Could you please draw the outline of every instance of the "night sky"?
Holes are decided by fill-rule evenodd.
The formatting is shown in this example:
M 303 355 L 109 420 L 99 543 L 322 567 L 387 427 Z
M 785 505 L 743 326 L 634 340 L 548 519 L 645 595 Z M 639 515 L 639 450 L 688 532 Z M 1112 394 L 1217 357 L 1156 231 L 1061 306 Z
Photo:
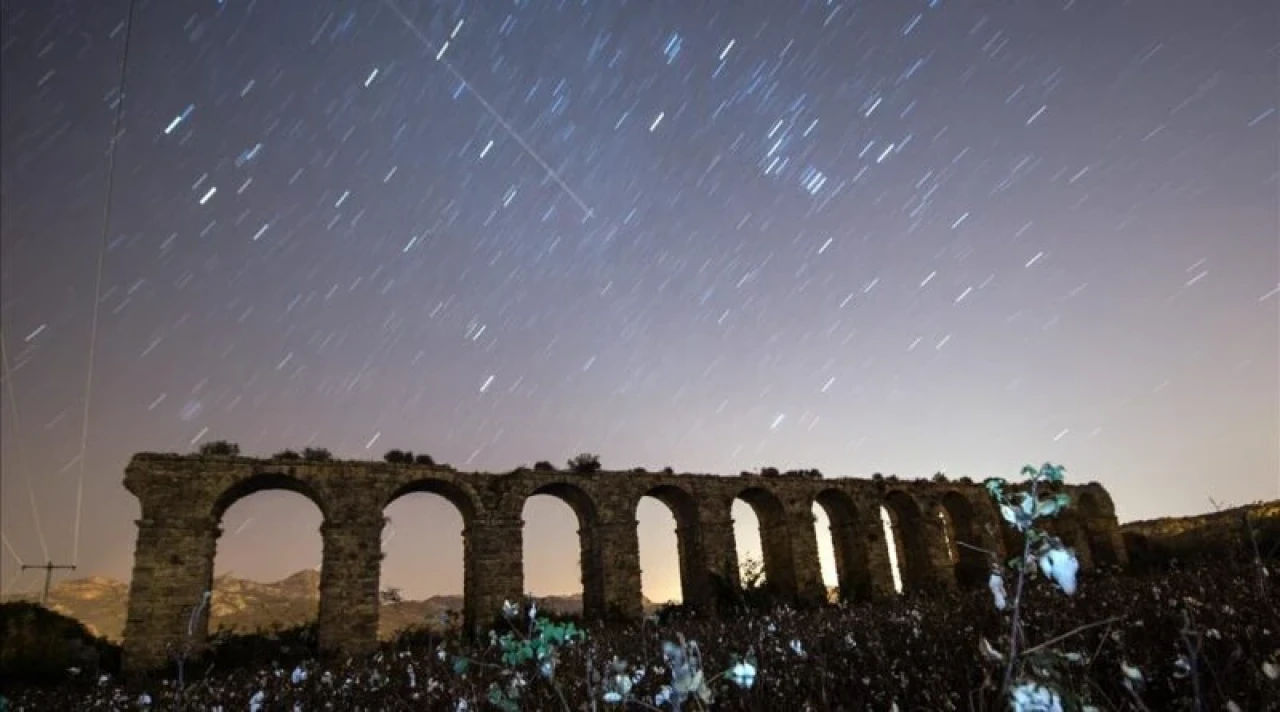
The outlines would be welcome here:
M 17 564 L 76 561 L 79 575 L 129 576 L 139 506 L 120 484 L 134 451 L 190 451 L 206 440 L 230 439 L 251 455 L 316 444 L 348 459 L 379 459 L 388 448 L 409 448 L 464 469 L 495 471 L 594 451 L 607 467 L 731 473 L 765 466 L 819 468 L 828 476 L 1013 476 L 1024 463 L 1061 462 L 1073 481 L 1099 480 L 1111 490 L 1121 521 L 1193 513 L 1280 495 L 1280 219 L 1278 215 L 1278 7 L 1273 0 L 862 1 L 469 2 L 137 1 L 130 34 L 126 2 L 9 1 L 3 19 L 2 224 L 4 589 L 38 586 Z M 319 563 L 319 511 L 298 494 L 259 493 L 227 512 L 217 570 L 267 580 Z M 390 505 L 383 581 L 413 596 L 461 590 L 461 517 L 443 500 L 421 494 Z M 567 505 L 539 497 L 526 508 L 526 582 L 537 594 L 578 590 L 575 524 Z M 646 594 L 662 600 L 678 592 L 671 516 L 660 503 L 640 507 Z M 129 34 L 125 102 L 103 253 L 107 161 Z M 102 278 L 86 425 L 86 391 L 99 254 Z M 76 544 L 77 482 L 84 496 Z

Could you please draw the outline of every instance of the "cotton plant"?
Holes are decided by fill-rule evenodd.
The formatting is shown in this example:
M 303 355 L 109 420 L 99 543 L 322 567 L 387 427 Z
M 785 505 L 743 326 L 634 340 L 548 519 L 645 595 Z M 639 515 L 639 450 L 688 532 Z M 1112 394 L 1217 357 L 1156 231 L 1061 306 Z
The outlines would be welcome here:
M 642 667 L 637 667 L 633 669 L 627 661 L 614 656 L 606 668 L 602 681 L 602 701 L 609 705 L 617 705 L 625 703 L 630 703 L 649 706 L 633 697 L 633 689 L 646 677 L 646 669 Z
M 571 622 L 561 624 L 539 615 L 536 602 L 531 602 L 527 609 L 509 601 L 503 601 L 502 614 L 511 630 L 500 635 L 495 631 L 489 631 L 490 646 L 500 651 L 500 665 L 492 666 L 499 668 L 503 681 L 490 683 L 486 699 L 494 706 L 506 712 L 516 712 L 521 709 L 522 694 L 531 678 L 540 678 L 550 685 L 566 710 L 570 708 L 556 680 L 561 648 L 585 640 L 585 632 L 580 630 Z M 482 664 L 466 656 L 456 655 L 451 658 L 454 674 L 465 676 L 473 664 Z M 436 650 L 441 661 L 449 659 L 449 654 L 443 643 Z
M 671 676 L 670 691 L 666 696 L 666 701 L 674 712 L 680 712 L 687 701 L 696 700 L 705 706 L 713 701 L 713 695 L 703 671 L 703 661 L 700 649 L 696 641 L 686 641 L 683 635 L 679 635 L 678 642 L 663 641 L 663 657 Z
M 659 708 L 668 707 L 674 712 L 681 712 L 688 703 L 699 709 L 705 709 L 715 700 L 711 685 L 722 678 L 739 689 L 749 690 L 755 685 L 757 678 L 757 662 L 753 653 L 748 652 L 746 656 L 732 655 L 730 667 L 710 677 L 706 676 L 701 650 L 697 642 L 686 640 L 683 635 L 677 635 L 677 641 L 664 641 L 662 646 L 665 668 L 670 674 L 670 684 L 663 685 L 653 699 L 653 705 Z M 799 656 L 805 654 L 798 641 L 793 641 L 792 651 Z M 639 706 L 650 707 L 646 702 Z M 662 673 L 664 667 L 657 670 Z
M 1042 646 L 1023 649 L 1023 633 L 1021 625 L 1021 606 L 1026 582 L 1037 571 L 1066 595 L 1074 595 L 1078 588 L 1079 563 L 1074 551 L 1055 536 L 1037 526 L 1040 521 L 1056 517 L 1070 505 L 1070 495 L 1059 492 L 1043 496 L 1045 491 L 1063 483 L 1065 467 L 1046 463 L 1039 468 L 1029 465 L 1021 469 L 1027 485 L 1019 491 L 1007 491 L 1008 482 L 1000 478 L 990 478 L 983 483 L 1006 523 L 1024 536 L 1023 550 L 1007 562 L 1016 575 L 1012 600 L 1007 592 L 1004 567 L 995 567 L 987 580 L 995 609 L 1011 614 L 1007 651 L 1000 651 L 985 638 L 980 641 L 979 652 L 986 661 L 1005 665 L 1002 693 L 1008 693 L 1011 708 L 1017 712 L 1058 712 L 1064 709 L 1079 709 L 1082 703 L 1064 694 L 1062 690 L 1066 682 L 1065 666 L 1082 661 L 1082 656 Z

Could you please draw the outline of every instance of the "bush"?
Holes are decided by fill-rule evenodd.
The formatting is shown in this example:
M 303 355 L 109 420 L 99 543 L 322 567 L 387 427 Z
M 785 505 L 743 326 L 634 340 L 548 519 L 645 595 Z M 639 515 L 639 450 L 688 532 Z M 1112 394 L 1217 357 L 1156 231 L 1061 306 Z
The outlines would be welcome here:
M 96 678 L 100 672 L 115 672 L 119 665 L 119 647 L 93 635 L 81 622 L 33 603 L 23 601 L 0 604 L 0 685 L 7 686 L 16 681 L 40 684 L 58 684 L 66 681 L 74 668 L 87 677 Z
M 411 464 L 413 461 L 413 453 L 407 452 L 397 449 L 393 449 L 386 452 L 383 457 L 385 462 L 391 464 Z
M 291 461 L 296 461 L 301 459 L 301 456 L 296 451 L 287 449 L 273 454 L 270 458 L 274 460 Z
M 426 454 L 417 454 L 413 459 L 415 465 L 432 467 L 436 466 L 436 463 L 430 455 Z
M 225 440 L 217 440 L 208 442 L 201 444 L 198 451 L 200 456 L 205 457 L 236 457 L 240 455 L 240 448 L 238 444 L 229 442 Z
M 311 462 L 328 462 L 333 460 L 332 455 L 329 449 L 308 447 L 303 450 L 302 459 Z
M 568 469 L 574 473 L 585 474 L 594 473 L 598 472 L 602 469 L 599 456 L 591 453 L 582 453 L 568 460 Z
M 784 473 L 784 477 L 792 477 L 808 479 L 822 479 L 823 475 L 818 469 L 797 469 L 795 470 L 790 470 Z

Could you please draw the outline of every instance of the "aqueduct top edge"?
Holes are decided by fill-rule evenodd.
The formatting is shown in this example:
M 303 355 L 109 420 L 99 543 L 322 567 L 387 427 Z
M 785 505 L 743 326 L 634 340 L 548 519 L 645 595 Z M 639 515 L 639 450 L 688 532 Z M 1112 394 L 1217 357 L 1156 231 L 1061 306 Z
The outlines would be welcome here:
M 744 473 L 734 476 L 699 473 L 654 472 L 640 469 L 587 472 L 521 468 L 503 473 L 459 471 L 451 466 L 344 460 L 315 461 L 147 452 L 135 454 L 126 468 L 125 487 L 142 502 L 144 518 L 164 510 L 194 511 L 207 506 L 216 520 L 235 500 L 264 489 L 290 489 L 311 499 L 326 517 L 350 514 L 348 503 L 359 501 L 358 509 L 376 512 L 407 492 L 422 491 L 441 495 L 457 506 L 466 521 L 475 517 L 519 513 L 525 498 L 558 487 L 562 498 L 588 520 L 604 514 L 607 519 L 627 518 L 625 509 L 656 489 L 680 490 L 712 507 L 727 506 L 750 489 L 762 491 L 784 508 L 809 509 L 825 491 L 836 490 L 854 499 L 882 499 L 894 491 L 908 495 L 921 504 L 937 501 L 949 493 L 959 493 L 971 501 L 987 498 L 981 483 L 964 478 L 947 480 L 850 477 L 814 477 Z M 1115 512 L 1111 498 L 1100 484 L 1066 485 L 1066 491 L 1088 496 L 1105 515 Z

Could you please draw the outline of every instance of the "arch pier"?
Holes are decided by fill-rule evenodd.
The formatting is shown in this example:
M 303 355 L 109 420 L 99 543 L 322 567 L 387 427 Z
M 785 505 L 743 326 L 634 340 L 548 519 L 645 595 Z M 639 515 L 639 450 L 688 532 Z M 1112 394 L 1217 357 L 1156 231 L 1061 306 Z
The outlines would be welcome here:
M 682 594 L 685 604 L 712 613 L 719 586 L 738 583 L 738 561 L 731 508 L 736 499 L 749 503 L 759 520 L 766 580 L 774 595 L 802 606 L 826 601 L 813 510 L 815 504 L 827 512 L 841 598 L 854 602 L 895 596 L 888 547 L 895 547 L 905 593 L 983 585 L 987 557 L 960 542 L 1006 557 L 1017 543 L 1002 535 L 999 514 L 979 483 L 948 482 L 648 473 L 643 471 L 583 473 L 521 469 L 507 474 L 465 473 L 448 467 L 370 462 L 315 462 L 141 453 L 126 468 L 125 486 L 142 503 L 124 639 L 124 668 L 133 673 L 162 667 L 184 652 L 197 654 L 207 642 L 209 607 L 200 602 L 213 585 L 214 561 L 223 513 L 239 499 L 263 490 L 290 490 L 309 498 L 321 510 L 323 547 L 318 628 L 319 646 L 325 652 L 355 655 L 371 652 L 377 644 L 384 508 L 408 492 L 440 494 L 457 508 L 463 519 L 464 624 L 478 631 L 499 613 L 503 600 L 516 600 L 524 593 L 522 508 L 529 497 L 546 494 L 564 500 L 578 517 L 585 618 L 637 617 L 643 613 L 636 511 L 641 498 L 651 496 L 665 503 L 675 517 Z M 1081 507 L 1061 522 L 1063 538 L 1080 549 L 1082 564 L 1124 564 L 1125 553 L 1111 499 L 1099 484 L 1065 487 Z M 891 540 L 885 536 L 881 506 L 893 524 Z

